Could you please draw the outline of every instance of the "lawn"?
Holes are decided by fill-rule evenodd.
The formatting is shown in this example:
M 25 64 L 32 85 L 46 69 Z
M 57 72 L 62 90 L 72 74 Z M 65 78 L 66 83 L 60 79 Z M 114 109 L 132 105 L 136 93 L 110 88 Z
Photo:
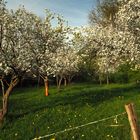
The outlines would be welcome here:
M 2 130 L 0 130 L 0 140 L 30 140 L 37 137 L 49 134 L 74 127 L 105 118 L 121 113 L 125 111 L 124 106 L 127 103 L 133 102 L 136 106 L 137 113 L 140 121 L 140 110 L 139 112 L 140 104 L 140 86 L 133 84 L 127 84 L 121 85 L 117 84 L 105 85 L 102 86 L 90 84 L 74 84 L 65 88 L 63 87 L 58 93 L 55 87 L 50 87 L 50 97 L 44 97 L 44 91 L 43 87 L 37 88 L 29 88 L 15 89 L 10 97 L 9 110 L 4 126 Z M 89 125 L 62 133 L 45 138 L 45 140 L 90 140 L 129 140 L 131 136 L 130 135 L 130 128 L 128 120 L 126 114 L 120 116 L 112 118 L 108 120 L 94 124 Z

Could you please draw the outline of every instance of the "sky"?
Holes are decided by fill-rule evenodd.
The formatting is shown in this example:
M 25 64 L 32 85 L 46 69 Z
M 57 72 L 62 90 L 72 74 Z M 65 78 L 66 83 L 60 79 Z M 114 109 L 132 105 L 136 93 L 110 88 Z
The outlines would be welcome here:
M 48 9 L 55 13 L 62 15 L 67 22 L 68 20 L 68 23 L 69 25 L 74 27 L 77 26 L 84 26 L 88 25 L 88 16 L 89 12 L 92 8 L 96 6 L 96 0 L 7 0 L 7 7 L 10 9 L 17 9 L 20 5 L 24 5 L 24 7 L 28 10 L 33 12 L 39 16 L 42 17 L 46 16 L 45 15 L 45 9 Z

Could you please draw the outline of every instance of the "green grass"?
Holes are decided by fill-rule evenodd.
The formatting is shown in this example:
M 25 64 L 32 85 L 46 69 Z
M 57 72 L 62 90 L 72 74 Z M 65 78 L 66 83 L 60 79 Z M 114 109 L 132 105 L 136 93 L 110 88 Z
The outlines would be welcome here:
M 140 87 L 133 84 L 127 84 L 123 85 L 113 84 L 108 86 L 106 85 L 102 86 L 89 84 L 75 84 L 63 89 L 58 93 L 55 87 L 50 87 L 50 97 L 44 97 L 44 91 L 43 87 L 39 88 L 32 88 L 18 89 L 14 90 L 10 98 L 9 107 L 9 111 L 3 128 L 0 132 L 0 140 L 30 140 L 34 138 L 73 127 L 104 118 L 121 113 L 125 111 L 124 106 L 127 103 L 133 102 L 136 106 L 136 110 L 140 109 Z M 116 118 L 94 124 L 70 131 L 54 136 L 49 137 L 43 139 L 48 140 L 54 138 L 57 140 L 129 140 L 131 136 L 130 135 L 130 129 L 127 117 L 127 115 L 123 115 Z M 110 125 L 116 125 L 116 120 L 117 118 L 117 127 Z M 140 112 L 137 111 L 139 117 L 140 121 Z

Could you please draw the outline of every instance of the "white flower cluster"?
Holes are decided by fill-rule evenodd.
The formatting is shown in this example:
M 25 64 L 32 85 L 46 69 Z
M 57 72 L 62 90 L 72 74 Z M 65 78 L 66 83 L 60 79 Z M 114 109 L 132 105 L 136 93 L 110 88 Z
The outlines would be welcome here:
M 50 75 L 55 75 L 59 73 L 69 73 L 77 70 L 78 57 L 75 51 L 72 47 L 71 39 L 69 39 L 71 32 L 69 27 L 65 25 L 64 21 L 61 17 L 46 11 L 46 16 L 45 20 L 38 17 L 32 13 L 26 11 L 26 10 L 23 6 L 16 11 L 8 11 L 3 3 L 1 1 L 0 6 L 1 10 L 0 15 L 0 54 L 0 75 L 6 75 L 10 74 L 11 75 L 22 76 L 26 73 L 33 73 L 33 75 L 40 75 L 44 79 Z M 54 28 L 52 25 L 52 20 L 58 21 L 58 23 Z
M 92 56 L 93 56 L 98 67 L 98 71 L 101 73 L 111 73 L 116 71 L 118 66 L 126 62 L 132 64 L 136 69 L 140 69 L 140 0 L 128 0 L 124 1 L 122 0 L 118 2 L 120 3 L 119 10 L 116 16 L 116 20 L 114 21 L 116 26 L 111 26 L 111 24 L 108 24 L 108 26 L 96 25 L 85 28 L 83 28 L 83 33 L 79 32 L 78 43 L 80 43 L 81 47 L 84 51 L 85 52 L 81 55 L 85 57 L 89 56 L 92 52 Z
M 98 71 L 102 73 L 115 72 L 117 67 L 122 64 L 126 62 L 135 65 L 136 70 L 140 68 L 140 4 L 140 0 L 125 0 L 127 1 L 120 0 L 120 5 L 119 10 L 116 16 L 116 20 L 114 21 L 116 25 L 115 27 L 109 25 L 105 27 L 100 25 L 96 25 L 93 27 L 88 27 L 71 29 L 67 26 L 65 26 L 64 20 L 60 17 L 47 11 L 45 20 L 42 19 L 33 14 L 34 13 L 27 12 L 25 8 L 20 8 L 16 11 L 8 11 L 6 8 L 4 3 L 0 2 L 0 69 L 0 75 L 9 74 L 22 75 L 27 72 L 31 72 L 37 75 L 40 75 L 45 78 L 47 76 L 52 75 L 56 76 L 61 74 L 68 75 L 78 71 L 78 65 L 81 60 L 81 56 L 83 59 L 92 54 L 98 67 Z M 52 25 L 52 20 L 56 20 L 57 19 L 58 23 L 54 28 Z

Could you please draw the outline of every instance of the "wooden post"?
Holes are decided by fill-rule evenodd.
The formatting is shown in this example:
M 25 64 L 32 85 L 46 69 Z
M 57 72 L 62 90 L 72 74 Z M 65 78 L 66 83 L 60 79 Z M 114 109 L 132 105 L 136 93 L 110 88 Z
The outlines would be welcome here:
M 45 86 L 45 96 L 48 96 L 49 95 L 48 90 L 48 78 L 46 76 L 44 80 Z
M 133 137 L 133 140 L 140 140 L 139 130 L 138 125 L 137 116 L 134 109 L 134 104 L 130 103 L 132 104 L 129 104 L 125 105 L 125 107 L 128 117 L 131 128 L 132 133 Z

